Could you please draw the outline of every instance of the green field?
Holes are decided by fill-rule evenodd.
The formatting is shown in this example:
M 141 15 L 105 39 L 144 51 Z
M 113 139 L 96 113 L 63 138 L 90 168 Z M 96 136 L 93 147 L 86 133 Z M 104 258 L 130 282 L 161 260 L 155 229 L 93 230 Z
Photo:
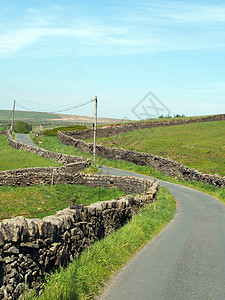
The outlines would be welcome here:
M 25 151 L 19 150 L 13 148 L 8 145 L 6 136 L 4 135 L 3 134 L 0 138 L 0 171 L 7 170 L 18 169 L 22 168 L 39 167 L 60 166 L 60 164 L 52 160 L 46 159 L 32 153 L 29 153 Z
M 64 184 L 62 185 L 58 184 L 53 186 L 47 185 L 41 185 L 25 187 L 14 187 L 0 186 L 0 218 L 7 218 L 23 214 L 31 214 L 26 216 L 28 218 L 42 218 L 49 215 L 54 215 L 58 211 L 69 206 L 68 201 L 73 197 L 77 199 L 76 203 L 79 204 L 88 205 L 100 201 L 115 199 L 124 195 L 125 193 L 120 190 L 114 188 L 110 189 L 102 188 L 93 188 L 85 186 L 80 186 Z
M 136 151 L 152 153 L 152 154 L 170 158 L 184 164 L 185 165 L 203 172 L 212 174 L 217 173 L 221 176 L 225 176 L 225 144 L 224 140 L 225 134 L 225 121 L 220 121 L 214 122 L 199 123 L 169 127 L 154 128 L 138 130 L 111 137 L 99 138 L 96 141 L 110 147 L 123 148 Z

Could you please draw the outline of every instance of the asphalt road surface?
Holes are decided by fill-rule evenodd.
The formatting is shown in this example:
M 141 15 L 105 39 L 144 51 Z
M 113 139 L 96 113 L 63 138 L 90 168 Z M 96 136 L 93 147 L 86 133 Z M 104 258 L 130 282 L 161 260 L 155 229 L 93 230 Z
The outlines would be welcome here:
M 161 300 L 190 300 L 194 299 L 199 300 L 203 299 L 220 300 L 225 299 L 225 206 L 218 200 L 206 194 L 193 189 L 170 183 L 162 182 L 160 183 L 167 187 L 176 199 L 178 206 L 178 211 L 174 220 L 170 222 L 162 232 L 150 242 L 136 255 L 115 275 L 99 297 L 96 299 L 107 300 L 140 300 L 144 299 Z M 101 174 L 108 174 L 147 177 L 146 176 L 106 167 L 102 167 Z
M 29 134 L 26 134 L 16 133 L 15 139 L 18 143 L 19 142 L 32 146 L 39 148 L 30 138 Z

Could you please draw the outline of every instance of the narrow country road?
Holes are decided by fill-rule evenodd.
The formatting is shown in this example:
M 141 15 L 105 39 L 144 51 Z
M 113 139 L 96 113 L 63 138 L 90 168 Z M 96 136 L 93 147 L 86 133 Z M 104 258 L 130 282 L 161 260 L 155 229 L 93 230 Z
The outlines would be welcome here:
M 15 141 L 19 142 L 32 146 L 39 148 L 30 138 L 29 134 L 16 133 L 15 140 Z
M 178 212 L 172 222 L 140 252 L 131 259 L 114 277 L 97 299 L 102 300 L 140 300 L 144 299 L 161 300 L 190 300 L 194 299 L 199 300 L 203 299 L 220 300 L 225 299 L 225 206 L 218 200 L 206 194 L 193 189 L 170 183 L 164 182 L 160 183 L 167 187 L 176 199 L 178 206 Z M 101 174 L 108 174 L 147 177 L 143 175 L 106 167 L 101 167 Z

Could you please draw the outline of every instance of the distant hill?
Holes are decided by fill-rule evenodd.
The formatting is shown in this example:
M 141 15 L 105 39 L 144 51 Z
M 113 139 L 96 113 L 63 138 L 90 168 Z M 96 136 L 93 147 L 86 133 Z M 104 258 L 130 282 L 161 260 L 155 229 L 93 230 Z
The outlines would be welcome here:
M 93 123 L 93 117 L 74 115 L 61 114 L 57 114 L 41 112 L 32 112 L 20 111 L 16 111 L 15 114 L 15 120 L 21 120 L 26 121 L 32 123 L 40 124 L 44 123 L 55 123 L 53 124 L 62 123 L 66 123 L 70 124 L 71 123 Z M 6 110 L 0 110 L 0 123 L 10 122 L 10 121 L 12 117 L 12 111 Z M 98 120 L 99 123 L 106 124 L 123 122 L 125 120 L 109 118 L 105 118 L 99 117 Z
M 59 119 L 61 118 L 57 115 L 48 113 L 36 112 L 17 111 L 15 111 L 15 119 L 24 120 L 38 121 L 45 120 L 55 119 Z M 0 120 L 10 120 L 12 116 L 12 111 L 6 110 L 0 110 Z

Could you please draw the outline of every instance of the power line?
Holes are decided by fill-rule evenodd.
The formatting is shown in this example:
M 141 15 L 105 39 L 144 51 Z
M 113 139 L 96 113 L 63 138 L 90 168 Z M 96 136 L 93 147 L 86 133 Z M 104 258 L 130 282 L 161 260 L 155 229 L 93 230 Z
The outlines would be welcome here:
M 31 111 L 30 112 L 32 111 L 26 108 L 21 105 L 16 101 L 16 105 L 17 105 L 27 111 Z
M 60 111 L 56 111 L 52 113 L 55 113 L 64 112 L 78 108 L 86 105 L 96 100 L 91 100 L 87 102 L 80 105 L 78 105 L 74 107 L 67 109 L 62 110 Z
M 75 109 L 86 105 L 96 100 L 92 99 L 84 103 L 74 106 L 70 108 L 57 111 L 52 111 L 48 113 L 57 113 L 69 111 Z M 30 112 L 38 112 L 40 111 L 36 111 L 28 109 L 20 104 L 16 101 L 16 104 L 23 109 Z

